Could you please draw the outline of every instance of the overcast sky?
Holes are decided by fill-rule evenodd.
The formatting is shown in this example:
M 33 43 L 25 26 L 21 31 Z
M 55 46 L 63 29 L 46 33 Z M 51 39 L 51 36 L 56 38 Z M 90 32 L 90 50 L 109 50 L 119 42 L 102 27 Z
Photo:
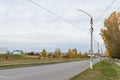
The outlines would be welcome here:
M 58 17 L 39 7 L 33 4 L 27 0 L 0 0 L 0 47 L 7 47 L 10 51 L 17 49 L 25 51 L 42 51 L 40 50 L 45 49 L 48 51 L 53 51 L 57 48 L 60 48 L 62 51 L 67 52 L 69 48 L 77 48 L 79 52 L 80 51 L 88 51 L 90 48 L 90 36 L 89 32 L 90 24 L 89 19 L 90 21 L 90 17 L 79 11 L 77 11 L 77 8 L 81 9 L 86 11 L 93 16 L 94 20 L 94 39 L 95 39 L 100 42 L 100 44 L 103 48 L 103 42 L 101 36 L 99 35 L 100 31 L 100 29 L 104 27 L 103 23 L 106 18 L 114 11 L 119 11 L 120 5 L 119 7 L 120 0 L 114 0 L 115 1 L 113 5 L 101 16 L 100 16 L 104 11 L 111 3 L 113 0 L 31 0 L 33 1 L 38 4 L 39 4 L 48 9 L 54 13 L 62 17 L 70 22 L 76 26 L 74 26 L 66 22 Z M 97 44 L 95 40 L 94 43 L 94 51 L 96 51 Z

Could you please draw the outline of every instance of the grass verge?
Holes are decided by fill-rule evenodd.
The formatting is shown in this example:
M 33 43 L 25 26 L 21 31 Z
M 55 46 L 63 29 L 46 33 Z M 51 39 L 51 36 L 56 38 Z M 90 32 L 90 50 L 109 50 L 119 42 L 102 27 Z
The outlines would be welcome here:
M 33 59 L 26 59 L 18 60 L 14 60 L 10 61 L 12 60 L 8 61 L 10 60 L 6 61 L 1 61 L 0 64 L 0 70 L 5 69 L 17 68 L 24 67 L 37 66 L 43 65 L 54 64 L 62 63 L 76 61 L 85 60 L 89 59 L 87 58 L 85 59 L 49 59 L 51 60 L 47 59 L 43 60 Z
M 70 79 L 68 80 L 120 80 L 120 67 L 114 63 L 107 60 L 102 60 L 102 61 L 94 65 L 93 69 L 91 70 L 92 69 L 88 69 L 85 71 Z

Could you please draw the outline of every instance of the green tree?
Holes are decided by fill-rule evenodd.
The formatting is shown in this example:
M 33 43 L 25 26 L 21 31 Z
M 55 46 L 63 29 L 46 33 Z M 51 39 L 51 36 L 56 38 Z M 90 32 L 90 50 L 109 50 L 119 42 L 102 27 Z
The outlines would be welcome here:
M 47 53 L 45 49 L 43 49 L 42 54 L 41 52 L 42 57 L 46 57 L 47 55 Z
M 53 54 L 52 53 L 48 53 L 47 57 L 50 59 Z
M 32 51 L 33 52 L 28 53 L 28 55 L 32 55 L 36 54 Z
M 82 52 L 80 51 L 78 55 L 78 58 L 82 58 L 83 56 L 82 57 Z
M 106 50 L 107 54 L 108 56 L 109 54 L 109 57 L 115 58 L 119 58 L 120 60 L 120 13 L 113 12 L 108 18 L 108 20 L 107 18 L 104 22 L 105 29 L 101 29 L 101 35 L 104 41 L 107 51 Z

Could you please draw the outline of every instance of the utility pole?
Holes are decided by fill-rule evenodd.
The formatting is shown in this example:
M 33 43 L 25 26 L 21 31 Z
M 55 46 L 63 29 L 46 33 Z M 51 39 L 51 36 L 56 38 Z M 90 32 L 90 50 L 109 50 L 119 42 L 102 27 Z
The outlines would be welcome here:
M 97 43 L 98 47 L 98 55 L 100 53 L 99 44 L 99 42 Z
M 90 31 L 91 38 L 90 41 L 90 51 L 89 49 L 90 57 L 90 69 L 93 69 L 93 29 L 94 31 L 93 26 L 93 18 L 90 14 L 83 10 L 78 9 L 78 11 L 80 11 L 84 13 L 90 17 L 90 26 L 91 24 Z
M 91 54 L 90 59 L 90 68 L 93 69 L 93 57 L 92 59 L 93 55 L 93 19 L 92 16 L 90 22 L 91 26 L 90 30 L 91 36 L 91 45 L 90 43 L 91 47 L 89 53 Z
M 98 55 L 100 61 L 101 59 L 101 58 L 99 46 L 99 42 L 97 43 L 98 47 Z
M 101 46 L 101 56 L 103 54 L 103 50 Z
M 102 46 L 101 48 L 101 52 L 100 59 L 102 59 L 103 51 Z

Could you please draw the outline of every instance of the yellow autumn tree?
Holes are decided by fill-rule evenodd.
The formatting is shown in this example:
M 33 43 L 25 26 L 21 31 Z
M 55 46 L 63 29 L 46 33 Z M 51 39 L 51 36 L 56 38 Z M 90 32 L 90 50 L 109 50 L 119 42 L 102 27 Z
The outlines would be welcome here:
M 72 58 L 76 58 L 77 56 L 77 49 L 71 49 L 73 50 L 69 49 L 68 52 L 69 57 Z
M 46 57 L 47 55 L 47 53 L 45 49 L 43 49 L 43 51 L 41 53 L 42 57 Z
M 60 58 L 61 56 L 61 51 L 58 47 L 55 51 L 55 58 Z
M 108 55 L 113 58 L 119 58 L 120 60 L 120 13 L 114 12 L 108 17 L 109 18 L 105 20 L 104 23 L 105 28 L 103 29 L 101 29 L 101 35 L 104 41 L 107 51 L 107 55 Z

